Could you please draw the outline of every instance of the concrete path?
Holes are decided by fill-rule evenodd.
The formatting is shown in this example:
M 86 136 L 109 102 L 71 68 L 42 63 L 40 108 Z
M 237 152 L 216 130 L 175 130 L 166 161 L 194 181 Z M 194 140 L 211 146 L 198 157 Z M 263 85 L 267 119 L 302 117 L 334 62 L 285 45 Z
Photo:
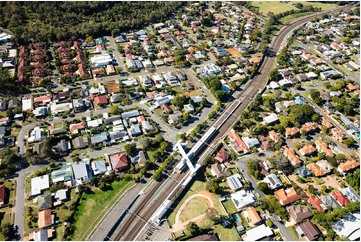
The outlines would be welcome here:
M 195 198 L 200 198 L 206 201 L 208 205 L 209 208 L 213 208 L 214 206 L 214 204 L 212 200 L 209 196 L 203 194 L 197 193 L 199 194 L 195 194 L 186 199 L 186 200 L 179 209 L 176 214 L 175 220 L 175 224 L 172 227 L 171 231 L 174 232 L 179 231 L 183 229 L 187 226 L 189 222 L 196 222 L 202 219 L 206 216 L 206 213 L 204 213 L 193 218 L 187 221 L 183 222 L 180 221 L 180 216 L 182 212 L 186 206 L 189 202 L 191 200 Z

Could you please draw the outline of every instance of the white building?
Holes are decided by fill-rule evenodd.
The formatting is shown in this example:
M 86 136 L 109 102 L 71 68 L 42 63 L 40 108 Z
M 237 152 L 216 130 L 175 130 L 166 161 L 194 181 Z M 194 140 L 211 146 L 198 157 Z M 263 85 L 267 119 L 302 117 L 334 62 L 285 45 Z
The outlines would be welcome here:
M 263 121 L 267 124 L 271 124 L 279 120 L 278 116 L 276 115 L 278 114 L 273 113 L 263 118 Z
M 256 200 L 255 196 L 250 192 L 246 192 L 245 190 L 240 190 L 230 195 L 233 202 L 238 211 L 242 210 L 241 209 L 254 203 Z
M 347 237 L 348 240 L 353 241 L 359 241 L 361 234 L 360 226 L 361 218 L 359 213 L 356 213 L 352 214 L 347 214 L 343 219 L 338 221 L 334 224 L 332 228 L 338 236 L 342 236 Z
M 34 196 L 41 194 L 41 192 L 47 189 L 49 189 L 50 185 L 49 180 L 49 175 L 42 175 L 44 176 L 36 177 L 31 179 L 31 195 Z
M 30 143 L 38 141 L 40 141 L 45 138 L 45 133 L 43 129 L 39 127 L 35 127 L 34 129 L 29 132 L 28 142 Z
M 268 184 L 269 188 L 273 190 L 283 186 L 283 185 L 280 179 L 274 174 L 269 174 L 265 177 L 264 182 L 266 182 Z
M 236 191 L 240 190 L 243 186 L 241 182 L 241 178 L 240 174 L 236 173 L 238 174 L 233 175 L 229 177 L 227 177 L 227 183 L 232 190 L 235 191 Z
M 30 96 L 29 98 L 23 98 L 22 101 L 22 111 L 25 112 L 33 110 L 33 100 Z
M 248 148 L 252 148 L 252 147 L 260 145 L 259 140 L 256 138 L 242 137 L 243 142 L 244 142 L 247 147 Z
M 244 239 L 246 241 L 258 241 L 266 237 L 272 236 L 273 234 L 273 230 L 265 225 L 266 224 L 263 224 L 255 228 L 251 229 L 246 232 L 246 235 Z
M 105 54 L 105 53 L 101 55 L 96 55 L 92 57 L 91 56 L 91 61 L 95 66 L 96 67 L 106 66 L 111 63 L 112 63 L 112 58 L 109 54 Z

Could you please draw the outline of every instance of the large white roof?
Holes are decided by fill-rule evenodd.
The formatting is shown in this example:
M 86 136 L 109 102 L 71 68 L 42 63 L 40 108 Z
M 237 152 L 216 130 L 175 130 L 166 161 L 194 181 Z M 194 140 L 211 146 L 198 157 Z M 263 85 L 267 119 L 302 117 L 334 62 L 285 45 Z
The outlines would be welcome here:
M 272 229 L 268 227 L 264 224 L 261 225 L 257 227 L 247 231 L 246 234 L 246 241 L 256 241 L 261 239 L 265 237 L 267 237 L 273 235 L 273 233 Z
M 34 195 L 32 196 L 41 194 L 42 191 L 48 189 L 50 185 L 49 180 L 49 175 L 42 175 L 44 176 L 36 177 L 31 179 L 31 194 Z

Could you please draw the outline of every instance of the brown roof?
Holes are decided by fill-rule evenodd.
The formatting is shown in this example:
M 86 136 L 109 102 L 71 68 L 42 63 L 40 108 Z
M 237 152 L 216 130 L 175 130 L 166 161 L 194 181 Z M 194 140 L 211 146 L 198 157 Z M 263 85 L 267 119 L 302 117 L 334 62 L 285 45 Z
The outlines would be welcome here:
M 321 117 L 322 123 L 322 125 L 324 125 L 328 128 L 329 128 L 333 127 L 333 123 L 332 125 L 331 121 L 324 117 Z
M 296 223 L 296 224 L 301 222 L 305 219 L 310 217 L 314 215 L 308 207 L 303 207 L 300 205 L 292 206 L 294 205 L 292 205 L 286 208 L 287 210 L 290 214 L 292 218 Z
M 311 145 L 306 144 L 306 145 L 299 150 L 299 152 L 303 155 L 309 155 L 315 152 L 316 150 L 316 148 Z
M 53 219 L 51 214 L 51 210 L 50 209 L 46 209 L 39 212 L 38 217 L 39 217 L 38 222 L 38 227 L 40 228 L 44 228 L 52 225 L 53 223 Z
M 271 130 L 270 132 L 269 130 L 269 135 L 272 140 L 277 143 L 282 140 L 281 136 L 282 135 L 273 130 Z
M 230 158 L 230 155 L 223 149 L 221 149 L 217 154 L 215 158 L 219 163 L 222 163 L 226 161 Z
M 313 143 L 315 143 L 316 147 L 319 151 L 324 152 L 327 156 L 332 157 L 334 156 L 334 153 L 328 148 L 327 144 L 319 140 L 317 140 Z
M 0 203 L 4 203 L 5 201 L 5 192 L 6 188 L 5 185 L 1 185 L 0 188 Z
M 286 131 L 285 131 L 287 139 L 289 137 L 291 137 L 299 133 L 299 130 L 297 128 L 293 127 L 294 128 L 286 128 Z
M 227 167 L 222 164 L 216 163 L 211 166 L 211 169 L 219 179 L 219 177 L 227 176 L 231 175 L 231 174 Z
M 316 239 L 319 235 L 319 233 L 316 227 L 308 220 L 299 225 L 299 226 L 305 235 L 308 239 L 308 240 L 312 241 Z
M 72 134 L 77 134 L 79 130 L 79 129 L 83 129 L 85 128 L 85 124 L 82 122 L 78 123 L 72 124 L 69 125 L 69 129 Z
M 316 177 L 318 177 L 322 176 L 326 174 L 326 171 L 325 171 L 319 167 L 316 163 L 310 163 L 306 165 L 307 168 L 313 172 Z
M 172 111 L 168 105 L 164 103 L 162 103 L 161 106 L 160 106 L 163 111 L 163 112 L 168 113 L 170 113 Z
M 94 101 L 97 105 L 102 104 L 108 104 L 108 101 L 107 96 L 98 96 L 94 98 Z
M 318 127 L 319 126 L 315 123 L 309 123 L 311 122 L 303 124 L 301 130 L 306 131 L 308 134 L 308 132 L 316 130 Z
M 286 205 L 291 203 L 301 198 L 297 193 L 293 187 L 285 190 L 284 188 L 283 188 L 274 192 L 274 194 L 278 200 L 279 200 L 282 205 Z
M 245 211 L 247 216 L 245 216 L 249 224 L 250 222 L 252 225 L 256 225 L 257 224 L 261 221 L 262 221 L 262 219 L 259 215 L 257 211 L 256 211 L 254 207 L 247 207 Z
M 347 162 L 342 163 L 338 166 L 338 170 L 342 171 L 343 172 L 349 171 L 356 168 L 357 167 L 359 167 L 360 163 L 353 159 L 350 159 L 346 161 Z
M 297 155 L 296 155 L 295 151 L 287 146 L 283 146 L 282 149 L 283 147 L 283 152 L 285 156 L 289 159 L 292 165 L 295 166 L 301 163 L 301 161 Z

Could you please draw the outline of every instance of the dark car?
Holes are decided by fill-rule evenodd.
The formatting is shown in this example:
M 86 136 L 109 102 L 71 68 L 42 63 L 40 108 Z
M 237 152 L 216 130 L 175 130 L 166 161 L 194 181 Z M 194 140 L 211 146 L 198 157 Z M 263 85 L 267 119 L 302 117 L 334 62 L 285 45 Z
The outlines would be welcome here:
M 67 115 L 63 115 L 62 118 L 63 119 L 65 119 L 69 117 Z

